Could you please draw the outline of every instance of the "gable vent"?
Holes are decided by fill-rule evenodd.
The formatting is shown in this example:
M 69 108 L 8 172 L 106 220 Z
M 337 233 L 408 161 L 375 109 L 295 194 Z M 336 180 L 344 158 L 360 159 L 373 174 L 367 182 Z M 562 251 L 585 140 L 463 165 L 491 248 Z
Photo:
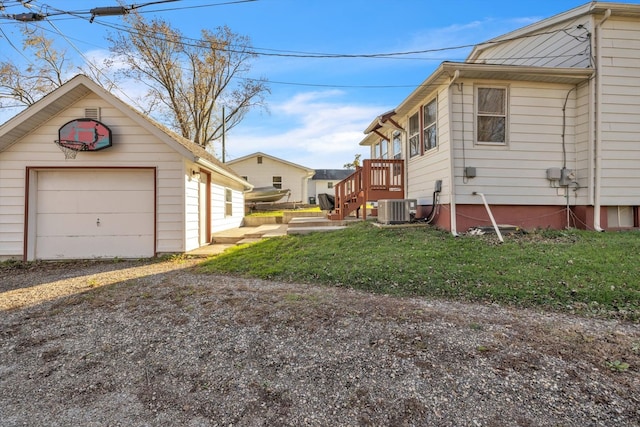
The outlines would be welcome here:
M 100 108 L 98 107 L 88 107 L 90 108 L 85 108 L 85 112 L 84 117 L 87 118 L 99 121 L 100 119 Z

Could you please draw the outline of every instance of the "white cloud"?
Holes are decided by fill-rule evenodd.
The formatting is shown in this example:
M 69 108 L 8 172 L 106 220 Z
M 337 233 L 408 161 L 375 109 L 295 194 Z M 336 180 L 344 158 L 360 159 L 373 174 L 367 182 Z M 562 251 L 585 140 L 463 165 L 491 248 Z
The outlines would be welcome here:
M 363 131 L 375 117 L 389 108 L 382 106 L 352 104 L 343 100 L 345 94 L 338 90 L 329 90 L 300 93 L 280 103 L 273 104 L 269 107 L 276 117 L 267 118 L 266 123 L 256 120 L 244 122 L 231 132 L 227 139 L 229 158 L 237 158 L 258 151 L 315 169 L 328 168 L 341 168 L 346 163 L 353 161 L 355 154 L 361 153 L 364 159 L 368 157 L 368 149 L 358 145 L 364 137 Z

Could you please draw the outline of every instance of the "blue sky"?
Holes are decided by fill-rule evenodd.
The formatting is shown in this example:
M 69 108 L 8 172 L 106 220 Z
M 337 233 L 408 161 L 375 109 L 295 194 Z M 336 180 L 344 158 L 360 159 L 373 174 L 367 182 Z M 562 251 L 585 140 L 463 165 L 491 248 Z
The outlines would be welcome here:
M 182 0 L 169 3 L 150 5 L 140 9 L 148 17 L 157 14 L 168 20 L 187 36 L 197 38 L 201 29 L 227 25 L 235 32 L 249 37 L 254 47 L 276 51 L 342 54 L 372 54 L 448 48 L 475 44 L 583 4 L 585 0 L 448 0 L 261 0 L 244 2 L 219 0 Z M 250 77 L 264 77 L 270 81 L 271 94 L 267 96 L 268 111 L 254 111 L 227 135 L 227 160 L 259 151 L 311 168 L 340 168 L 358 153 L 368 158 L 368 151 L 358 144 L 364 136 L 363 131 L 374 117 L 395 107 L 443 61 L 462 61 L 471 49 L 463 48 L 397 58 L 300 58 L 277 56 L 259 56 L 253 63 Z M 109 29 L 101 23 L 121 23 L 121 17 L 99 17 L 92 23 L 77 17 L 51 16 L 51 22 L 39 22 L 78 65 L 86 58 L 95 62 L 104 57 L 108 46 L 105 36 Z M 69 11 L 86 11 L 94 7 L 117 5 L 117 0 L 32 0 L 33 10 L 43 13 L 57 9 Z M 8 38 L 19 45 L 19 22 L 5 18 L 0 20 L 0 27 Z M 20 57 L 0 32 L 0 59 Z M 29 11 L 16 1 L 0 0 L 5 6 L 4 15 Z M 0 110 L 0 124 L 16 112 Z M 125 5 L 146 3 L 126 0 Z M 640 0 L 624 1 L 637 4 Z

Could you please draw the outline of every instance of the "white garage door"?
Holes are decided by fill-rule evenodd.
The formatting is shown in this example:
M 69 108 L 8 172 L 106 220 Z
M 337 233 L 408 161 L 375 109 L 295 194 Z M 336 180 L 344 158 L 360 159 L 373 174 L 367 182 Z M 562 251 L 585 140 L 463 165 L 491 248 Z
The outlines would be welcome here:
M 35 259 L 70 259 L 111 258 L 117 257 L 128 258 L 149 257 L 154 256 L 154 222 L 155 212 L 153 171 L 144 169 L 116 169 L 41 171 L 37 173 L 36 196 Z

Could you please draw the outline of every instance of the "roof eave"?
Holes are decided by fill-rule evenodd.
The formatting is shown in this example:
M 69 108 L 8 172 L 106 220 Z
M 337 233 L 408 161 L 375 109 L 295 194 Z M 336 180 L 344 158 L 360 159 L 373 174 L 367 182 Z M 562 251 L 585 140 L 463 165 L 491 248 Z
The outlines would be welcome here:
M 80 75 L 75 77 L 55 91 L 49 94 L 23 110 L 4 123 L 0 128 L 0 151 L 4 151 L 25 136 L 43 124 L 53 116 L 84 97 L 90 93 L 94 89 L 85 83 L 90 79 Z
M 503 42 L 542 30 L 550 26 L 556 25 L 562 22 L 574 19 L 583 15 L 604 13 L 610 9 L 614 15 L 633 15 L 640 18 L 640 5 L 636 4 L 622 3 L 594 2 L 590 2 L 585 4 L 518 29 L 478 44 L 474 47 L 465 62 L 474 62 L 484 50 L 497 44 Z

